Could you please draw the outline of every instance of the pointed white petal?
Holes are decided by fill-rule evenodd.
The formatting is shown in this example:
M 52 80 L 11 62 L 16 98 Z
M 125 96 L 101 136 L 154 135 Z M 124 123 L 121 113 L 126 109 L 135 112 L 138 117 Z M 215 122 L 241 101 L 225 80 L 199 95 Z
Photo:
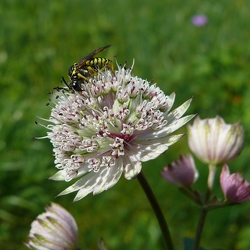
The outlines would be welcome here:
M 123 171 L 123 165 L 121 159 L 119 165 L 117 163 L 116 165 L 106 169 L 108 170 L 106 177 L 107 178 L 103 178 L 101 183 L 96 186 L 95 187 L 93 193 L 95 195 L 100 193 L 106 190 L 107 190 L 117 183 L 120 178 Z
M 128 164 L 124 165 L 124 175 L 126 179 L 130 180 L 137 176 L 140 173 L 142 166 L 141 162 L 137 160 L 137 156 L 135 159 L 135 156 L 127 156 L 127 159 L 125 160 L 124 161 Z
M 65 170 L 60 170 L 48 179 L 53 180 L 60 181 L 65 180 Z
M 175 131 L 184 125 L 191 120 L 194 116 L 195 115 L 189 115 L 184 117 L 183 117 L 177 120 L 175 120 L 170 124 L 166 125 L 165 127 L 158 131 L 157 136 L 162 137 L 162 136 L 166 136 L 166 134 L 169 134 Z
M 174 103 L 175 99 L 175 93 L 170 94 L 172 95 L 166 97 L 166 99 L 168 103 L 168 110 L 167 108 L 166 112 L 170 112 L 169 111 L 172 107 Z
M 92 172 L 89 173 L 77 181 L 72 185 L 67 188 L 58 195 L 59 196 L 71 193 L 72 192 L 77 191 L 83 187 L 94 185 L 92 184 L 96 182 L 95 178 L 96 179 L 98 177 L 98 173 Z
M 137 156 L 138 160 L 142 161 L 143 162 L 154 159 L 167 150 L 169 146 L 178 141 L 183 135 L 184 134 L 178 134 L 180 135 L 175 135 L 163 138 L 157 139 L 150 141 L 141 141 L 140 144 L 137 145 L 137 152 L 138 150 Z
M 168 114 L 166 114 L 166 119 L 171 122 L 172 121 L 181 117 L 186 111 L 189 107 L 192 100 L 193 99 L 189 99 L 180 106 Z

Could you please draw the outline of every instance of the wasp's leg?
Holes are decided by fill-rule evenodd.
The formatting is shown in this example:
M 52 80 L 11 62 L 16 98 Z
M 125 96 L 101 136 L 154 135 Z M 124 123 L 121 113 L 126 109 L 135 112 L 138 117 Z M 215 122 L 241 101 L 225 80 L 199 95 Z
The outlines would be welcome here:
M 97 75 L 98 69 L 98 67 L 90 66 L 88 66 L 87 69 L 90 76 L 92 76 Z
M 88 82 L 88 78 L 80 73 L 78 71 L 77 76 L 77 77 L 82 78 L 80 79 L 84 79 L 83 80 Z
M 111 61 L 106 65 L 106 69 L 107 67 L 111 72 L 114 76 L 115 70 L 114 69 L 114 65 L 112 61 Z

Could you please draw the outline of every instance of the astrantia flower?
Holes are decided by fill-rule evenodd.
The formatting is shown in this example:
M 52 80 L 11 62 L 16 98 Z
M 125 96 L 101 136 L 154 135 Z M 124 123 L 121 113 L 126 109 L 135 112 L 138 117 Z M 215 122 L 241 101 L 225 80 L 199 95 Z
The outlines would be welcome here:
M 129 180 L 137 176 L 142 167 L 141 163 L 155 158 L 167 150 L 169 146 L 176 142 L 182 135 L 169 135 L 189 121 L 193 116 L 191 115 L 181 118 L 189 106 L 191 101 L 189 100 L 173 111 L 169 112 L 174 102 L 175 94 L 167 96 L 157 87 L 142 79 L 131 75 L 131 69 L 119 68 L 114 75 L 108 70 L 99 73 L 96 77 L 90 78 L 89 82 L 82 85 L 83 89 L 82 93 L 59 92 L 55 101 L 55 107 L 52 108 L 48 136 L 54 146 L 55 162 L 56 166 L 59 170 L 51 179 L 69 181 L 76 178 L 82 177 L 71 186 L 63 191 L 60 195 L 68 194 L 74 191 L 78 191 L 75 201 L 80 199 L 90 193 L 97 194 L 112 187 L 124 173 L 125 178 Z
M 241 174 L 237 173 L 231 174 L 227 165 L 224 165 L 221 172 L 220 178 L 220 182 L 222 190 L 226 199 L 232 202 L 240 203 L 241 202 L 248 200 L 250 200 L 250 183 L 249 183 L 243 178 Z
M 241 151 L 243 147 L 244 137 L 244 131 L 242 127 L 239 123 L 231 124 L 226 124 L 222 118 L 218 116 L 214 118 L 201 120 L 198 116 L 195 120 L 193 125 L 188 125 L 188 140 L 189 146 L 193 153 L 202 161 L 206 163 L 213 164 L 217 164 L 226 163 L 232 160 L 238 156 Z
M 77 225 L 74 219 L 71 214 L 58 204 L 52 203 L 51 206 L 46 208 L 46 212 L 41 214 L 37 217 L 35 221 L 33 221 L 31 225 L 31 229 L 29 235 L 29 242 L 25 245 L 32 249 L 43 250 L 72 250 L 76 249 L 77 238 L 78 230 Z
M 189 154 L 186 157 L 181 155 L 180 155 L 179 159 L 166 166 L 161 173 L 162 177 L 168 182 L 174 185 L 186 187 L 190 186 L 197 180 L 198 176 L 198 172 L 195 165 L 194 160 L 191 154 Z

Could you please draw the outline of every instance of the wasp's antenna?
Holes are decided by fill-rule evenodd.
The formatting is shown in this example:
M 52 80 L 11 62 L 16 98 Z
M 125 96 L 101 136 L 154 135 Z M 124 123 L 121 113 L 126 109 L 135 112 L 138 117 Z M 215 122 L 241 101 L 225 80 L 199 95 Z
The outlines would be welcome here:
M 69 86 L 64 77 L 63 78 L 62 76 L 61 83 L 65 84 L 69 89 Z

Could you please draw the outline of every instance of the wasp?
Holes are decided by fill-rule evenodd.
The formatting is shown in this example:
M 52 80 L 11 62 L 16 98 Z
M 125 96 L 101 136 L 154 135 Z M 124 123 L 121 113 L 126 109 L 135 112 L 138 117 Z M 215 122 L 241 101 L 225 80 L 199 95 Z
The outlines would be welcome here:
M 112 45 L 107 45 L 105 46 L 100 48 L 93 51 L 88 55 L 82 59 L 77 63 L 75 63 L 70 67 L 68 71 L 68 75 L 71 80 L 71 81 L 68 85 L 63 77 L 62 80 L 68 87 L 71 92 L 73 90 L 78 92 L 82 91 L 82 84 L 87 83 L 91 77 L 92 77 L 98 74 L 98 72 L 104 71 L 105 69 L 109 69 L 114 75 L 114 66 L 112 61 L 106 58 L 98 57 L 93 57 L 96 55 L 106 49 L 110 47 Z

